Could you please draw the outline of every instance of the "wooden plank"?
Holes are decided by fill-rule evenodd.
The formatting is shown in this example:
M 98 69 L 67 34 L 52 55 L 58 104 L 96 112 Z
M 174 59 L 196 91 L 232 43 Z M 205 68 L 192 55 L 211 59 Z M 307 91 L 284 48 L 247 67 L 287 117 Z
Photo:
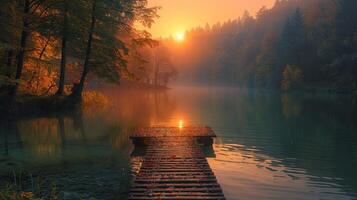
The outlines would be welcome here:
M 162 128 L 142 129 L 136 133 L 133 137 L 149 137 L 147 150 L 140 169 L 132 185 L 129 195 L 129 199 L 134 200 L 147 199 L 145 200 L 154 199 L 181 200 L 185 199 L 189 200 L 201 199 L 224 200 L 225 198 L 221 189 L 201 149 L 197 145 L 194 138 L 198 136 L 206 136 L 213 137 L 209 129 L 202 130 L 198 128 L 185 130 L 180 132 L 181 136 L 175 137 L 177 133 L 177 129 L 171 127 L 166 130 Z M 193 133 L 197 130 L 197 134 Z
M 209 188 L 213 187 L 215 188 L 220 187 L 218 183 L 190 183 L 188 184 L 184 183 L 180 183 L 162 184 L 154 184 L 156 183 L 150 184 L 135 183 L 132 188 L 148 188 L 149 190 L 159 188 Z
M 154 197 L 162 196 L 169 197 L 186 196 L 192 196 L 190 197 L 196 196 L 200 197 L 204 196 L 209 197 L 221 197 L 221 193 L 214 193 L 198 192 L 190 193 L 192 192 L 187 193 L 181 192 L 176 192 L 164 193 L 166 194 L 152 192 L 150 195 Z M 149 196 L 145 193 L 131 193 L 134 195 L 138 197 L 146 197 Z
M 211 193 L 219 192 L 221 193 L 222 191 L 220 187 L 211 187 L 209 188 L 162 188 L 150 189 L 149 192 L 159 192 L 163 193 L 176 192 L 213 192 Z M 148 192 L 149 191 L 145 188 L 133 188 L 135 189 L 131 189 L 130 192 L 135 193 L 139 192 L 144 193 Z
M 185 196 L 167 197 L 163 196 L 155 197 L 150 196 L 146 197 L 129 197 L 129 200 L 225 200 L 225 198 L 223 197 L 203 197 L 189 196 Z
M 134 131 L 134 132 L 131 136 L 132 140 L 134 138 L 148 138 L 157 137 L 155 138 L 162 137 L 216 137 L 216 136 L 213 130 L 209 127 L 181 127 L 183 128 L 175 127 L 149 127 L 145 128 L 140 128 Z
M 146 177 L 151 176 L 155 177 L 156 176 L 163 176 L 161 177 L 170 176 L 213 176 L 215 175 L 211 172 L 192 172 L 177 172 L 159 173 L 155 172 L 151 173 L 143 173 L 143 172 L 139 174 L 135 177 L 139 177 L 141 175 Z

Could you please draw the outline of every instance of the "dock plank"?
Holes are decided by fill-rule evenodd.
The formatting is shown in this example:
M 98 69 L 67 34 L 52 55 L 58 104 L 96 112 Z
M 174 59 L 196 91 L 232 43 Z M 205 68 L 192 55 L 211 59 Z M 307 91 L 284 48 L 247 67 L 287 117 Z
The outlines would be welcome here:
M 185 127 L 181 128 L 177 127 L 149 127 L 145 128 L 139 128 L 136 130 L 134 132 L 131 136 L 132 140 L 134 138 L 141 138 L 160 137 L 216 137 L 216 136 L 213 130 L 209 127 Z
M 132 135 L 131 139 L 144 138 L 148 138 L 147 149 L 140 169 L 133 182 L 129 195 L 129 200 L 151 199 L 184 200 L 182 199 L 192 200 L 201 199 L 224 200 L 225 198 L 221 188 L 202 151 L 195 139 L 197 137 L 215 137 L 214 132 L 208 127 L 197 127 L 178 130 L 178 128 L 171 127 L 161 128 L 156 127 L 154 128 L 147 128 L 139 129 Z

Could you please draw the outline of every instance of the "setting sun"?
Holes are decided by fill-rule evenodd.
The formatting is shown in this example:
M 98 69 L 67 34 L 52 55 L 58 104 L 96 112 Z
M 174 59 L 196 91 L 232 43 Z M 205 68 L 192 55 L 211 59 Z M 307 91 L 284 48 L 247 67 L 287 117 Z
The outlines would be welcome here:
M 175 38 L 176 41 L 180 41 L 180 42 L 184 40 L 185 38 L 185 34 L 183 32 L 179 32 L 177 33 L 176 33 L 174 38 Z
M 181 130 L 183 127 L 183 120 L 179 120 L 179 125 L 178 126 Z

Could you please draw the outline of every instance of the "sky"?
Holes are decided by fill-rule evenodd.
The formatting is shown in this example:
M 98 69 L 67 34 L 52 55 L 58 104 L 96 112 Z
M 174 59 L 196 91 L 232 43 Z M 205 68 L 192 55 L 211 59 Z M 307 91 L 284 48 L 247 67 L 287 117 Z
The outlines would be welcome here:
M 175 36 L 177 33 L 181 33 L 194 27 L 203 26 L 207 23 L 211 25 L 220 22 L 228 21 L 230 19 L 236 19 L 242 15 L 245 10 L 246 10 L 255 16 L 256 12 L 263 6 L 270 7 L 274 4 L 275 0 L 148 0 L 150 6 L 160 6 L 161 8 L 159 11 L 160 18 L 156 20 L 156 22 L 149 31 L 150 31 L 154 38 L 161 37 L 168 37 L 171 35 Z

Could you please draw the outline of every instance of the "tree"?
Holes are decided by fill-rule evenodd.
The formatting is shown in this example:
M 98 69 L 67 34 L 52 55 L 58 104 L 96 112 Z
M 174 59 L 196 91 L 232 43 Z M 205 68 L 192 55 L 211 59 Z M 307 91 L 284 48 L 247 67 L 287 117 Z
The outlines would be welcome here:
M 52 6 L 56 4 L 57 2 L 53 0 L 42 1 L 30 0 L 12 1 L 6 0 L 2 1 L 1 8 L 5 8 L 3 15 L 8 17 L 9 20 L 1 20 L 3 27 L 11 27 L 7 33 L 6 31 L 4 36 L 8 38 L 7 42 L 10 48 L 9 48 L 11 57 L 16 57 L 16 60 L 8 58 L 8 62 L 9 66 L 13 64 L 17 66 L 14 72 L 13 76 L 11 69 L 7 76 L 13 84 L 9 92 L 13 96 L 17 93 L 19 87 L 23 81 L 23 72 L 26 63 L 30 57 L 32 51 L 34 51 L 36 43 L 33 39 L 41 33 L 42 29 L 45 25 L 49 25 L 47 20 L 51 18 L 51 12 Z
M 355 34 L 357 31 L 357 14 L 355 10 L 355 9 L 357 5 L 357 1 L 351 0 L 338 0 L 338 5 L 337 3 L 338 9 L 336 19 L 336 33 L 338 45 L 338 53 L 341 54 L 347 54 L 354 53 L 357 49 L 356 44 L 357 44 L 354 40 L 355 36 Z
M 79 84 L 75 86 L 73 93 L 74 96 L 78 98 L 80 98 L 82 94 L 83 89 L 85 80 L 86 80 L 86 77 L 89 71 L 89 61 L 91 54 L 92 48 L 92 44 L 93 36 L 96 20 L 96 10 L 97 4 L 96 0 L 93 0 L 92 2 L 91 19 L 91 23 L 89 29 L 88 39 L 87 44 L 85 59 L 83 67 L 83 71 L 81 76 Z
M 67 51 L 67 41 L 68 21 L 68 10 L 69 4 L 68 0 L 64 0 L 63 3 L 63 9 L 62 13 L 63 17 L 62 32 L 62 36 L 61 41 L 62 39 L 61 51 L 60 78 L 58 88 L 57 95 L 63 95 L 64 90 L 65 72 L 66 67 Z
M 89 72 L 91 71 L 97 76 L 105 79 L 111 82 L 119 82 L 121 71 L 126 71 L 127 63 L 126 57 L 129 51 L 128 47 L 130 43 L 141 44 L 150 44 L 152 41 L 149 34 L 146 32 L 141 32 L 135 29 L 134 21 L 138 21 L 145 26 L 151 26 L 156 15 L 157 8 L 147 8 L 147 0 L 123 1 L 114 1 L 116 0 L 101 1 L 91 0 L 90 25 L 88 28 L 88 37 L 83 66 L 83 71 L 79 83 L 74 85 L 73 96 L 79 98 L 80 98 Z
M 135 81 L 147 84 L 151 84 L 151 80 L 153 72 L 153 55 L 152 48 L 155 48 L 153 47 L 149 47 L 145 46 L 145 47 L 132 48 L 132 49 L 129 55 L 128 64 L 128 70 L 126 74 L 123 75 L 129 80 L 135 80 Z
M 14 24 L 16 24 L 19 18 L 16 2 L 14 2 L 9 0 L 5 0 L 0 2 L 0 25 L 2 28 L 2 34 L 0 34 L 0 60 L 1 58 L 0 67 L 0 90 L 6 93 L 9 93 L 11 88 L 15 85 L 13 78 L 13 72 L 15 71 L 13 67 L 15 63 L 15 56 L 17 48 L 16 41 L 19 36 L 19 31 L 15 28 Z
M 155 86 L 167 86 L 168 83 L 170 79 L 175 78 L 177 74 L 177 72 L 172 62 L 170 53 L 168 48 L 162 45 L 160 45 L 153 49 L 153 64 L 154 68 L 153 73 L 153 82 Z
M 282 55 L 281 64 L 283 66 L 287 64 L 297 65 L 301 65 L 304 58 L 304 53 L 307 49 L 304 49 L 305 45 L 305 35 L 303 18 L 301 12 L 299 8 L 297 8 L 292 16 L 288 18 L 283 28 L 283 29 L 280 41 L 279 50 L 279 54 Z
M 356 91 L 357 87 L 357 69 L 356 65 L 357 57 L 357 14 L 354 9 L 357 5 L 357 2 L 352 0 L 339 0 L 337 6 L 337 13 L 335 25 L 336 29 L 335 45 L 331 54 L 334 56 L 330 58 L 330 63 L 326 64 L 325 70 L 326 70 L 328 74 L 330 86 L 333 89 L 340 92 L 352 92 Z
M 31 4 L 30 0 L 24 0 L 23 6 L 22 17 L 22 29 L 21 34 L 20 45 L 19 50 L 17 56 L 17 64 L 16 69 L 15 80 L 17 81 L 14 88 L 12 89 L 11 93 L 12 95 L 16 94 L 21 76 L 22 76 L 23 67 L 24 63 L 25 51 L 27 47 L 27 41 L 29 33 L 29 18 L 28 18 L 31 11 Z

